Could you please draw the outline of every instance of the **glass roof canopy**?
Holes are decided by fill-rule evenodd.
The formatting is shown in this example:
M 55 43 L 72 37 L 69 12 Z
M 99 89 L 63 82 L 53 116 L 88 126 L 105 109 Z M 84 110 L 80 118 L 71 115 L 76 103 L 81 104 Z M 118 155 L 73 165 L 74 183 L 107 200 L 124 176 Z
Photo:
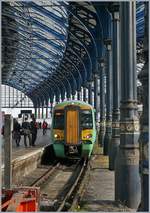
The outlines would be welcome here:
M 103 41 L 105 37 L 109 37 L 109 30 L 106 26 L 106 23 L 110 24 L 111 20 L 111 17 L 104 3 L 103 3 L 102 7 L 98 7 L 92 3 L 88 2 L 74 2 L 70 3 L 65 1 L 44 1 L 29 1 L 19 2 L 21 1 L 5 2 L 2 3 L 2 83 L 13 87 L 23 92 L 31 98 L 34 103 L 40 100 L 45 101 L 49 98 L 53 98 L 55 94 L 57 98 L 64 97 L 65 93 L 70 94 L 70 93 L 74 94 L 76 90 L 80 89 L 81 85 L 85 85 L 88 80 L 92 79 L 92 74 L 97 72 L 96 60 L 102 56 L 104 51 Z M 144 31 L 144 3 L 137 3 L 137 49 L 142 47 Z
M 27 93 L 33 89 L 35 84 L 37 85 L 42 81 L 56 69 L 63 56 L 65 50 L 67 38 L 68 16 L 66 12 L 64 7 L 60 7 L 58 2 L 54 7 L 52 3 L 47 5 L 43 5 L 42 1 L 37 2 L 12 2 L 8 5 L 4 3 L 2 12 L 4 24 L 5 30 L 10 33 L 16 31 L 13 37 L 10 36 L 6 38 L 9 44 L 10 39 L 13 45 L 8 48 L 12 50 L 12 54 L 7 59 L 7 64 L 9 64 L 9 58 L 13 57 L 14 50 L 16 50 L 15 59 L 15 63 L 11 64 L 12 65 L 8 70 L 6 65 L 3 69 L 3 73 L 6 73 L 6 77 L 4 79 L 4 83 L 10 84 L 11 86 L 16 87 L 26 93 Z M 12 24 L 7 22 L 7 27 L 4 23 L 8 17 L 16 21 Z M 28 82 L 28 78 L 25 77 L 29 75 L 30 79 L 30 83 Z

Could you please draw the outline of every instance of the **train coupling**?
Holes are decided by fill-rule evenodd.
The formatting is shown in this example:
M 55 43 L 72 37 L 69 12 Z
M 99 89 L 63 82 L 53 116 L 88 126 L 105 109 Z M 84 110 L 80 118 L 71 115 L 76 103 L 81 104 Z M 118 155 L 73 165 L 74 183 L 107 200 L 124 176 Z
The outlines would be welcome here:
M 78 153 L 78 151 L 77 146 L 69 146 L 69 152 L 70 154 L 74 154 Z

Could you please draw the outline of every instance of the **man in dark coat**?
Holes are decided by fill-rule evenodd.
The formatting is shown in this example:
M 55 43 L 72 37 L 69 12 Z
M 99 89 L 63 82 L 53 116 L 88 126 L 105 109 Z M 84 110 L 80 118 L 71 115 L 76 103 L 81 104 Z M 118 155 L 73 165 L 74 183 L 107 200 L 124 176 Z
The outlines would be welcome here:
M 33 145 L 31 143 L 31 137 L 30 132 L 31 134 L 30 128 L 30 124 L 27 120 L 27 118 L 25 118 L 25 120 L 22 124 L 22 129 L 24 137 L 24 143 L 26 148 L 27 146 L 26 138 L 28 137 L 29 141 L 29 146 Z
M 21 129 L 20 125 L 16 119 L 14 119 L 14 126 L 13 131 L 14 139 L 16 143 L 17 148 L 20 144 L 20 140 L 21 138 L 20 129 Z
M 32 137 L 32 146 L 35 146 L 35 143 L 37 135 L 37 123 L 34 117 L 33 117 L 31 122 L 30 125 Z

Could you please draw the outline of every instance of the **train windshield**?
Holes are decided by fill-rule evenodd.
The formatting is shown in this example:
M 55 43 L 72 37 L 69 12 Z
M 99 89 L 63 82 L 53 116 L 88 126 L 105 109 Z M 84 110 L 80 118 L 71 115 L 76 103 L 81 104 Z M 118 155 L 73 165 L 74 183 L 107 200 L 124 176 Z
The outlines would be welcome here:
M 81 113 L 80 120 L 80 124 L 82 129 L 89 129 L 93 128 L 93 124 L 92 111 L 88 110 L 82 110 Z
M 64 111 L 55 111 L 54 115 L 53 126 L 54 129 L 64 129 Z

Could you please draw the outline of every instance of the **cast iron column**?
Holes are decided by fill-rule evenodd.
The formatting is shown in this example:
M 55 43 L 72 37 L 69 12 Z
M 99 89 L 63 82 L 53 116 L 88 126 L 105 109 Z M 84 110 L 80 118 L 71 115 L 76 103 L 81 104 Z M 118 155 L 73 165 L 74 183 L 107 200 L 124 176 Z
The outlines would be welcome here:
M 75 95 L 72 95 L 72 99 L 75 100 Z
M 99 143 L 102 147 L 104 144 L 105 128 L 105 73 L 104 58 L 101 58 L 100 61 L 100 65 L 99 63 L 100 67 L 100 124 L 99 139 Z
M 113 75 L 112 73 L 113 79 L 113 101 L 112 120 L 112 137 L 109 148 L 109 168 L 110 170 L 114 170 L 115 165 L 115 161 L 118 149 L 118 147 L 120 143 L 120 112 L 119 108 L 120 104 L 120 93 L 119 95 L 120 89 L 119 85 L 120 83 L 119 75 L 120 69 L 120 50 L 119 52 L 120 44 L 119 25 L 119 6 L 117 3 L 116 5 L 112 5 L 111 9 L 113 26 L 112 45 L 112 57 Z
M 81 91 L 77 91 L 77 100 L 81 100 Z
M 106 71 L 106 130 L 104 140 L 104 155 L 108 155 L 108 148 L 110 144 L 112 135 L 112 108 L 111 110 L 112 104 L 112 58 L 111 45 L 111 41 L 112 40 L 109 39 L 105 40 L 106 50 L 107 48 L 106 57 L 106 65 L 105 63 Z
M 139 168 L 139 146 L 138 142 L 139 134 L 139 120 L 137 114 L 137 106 L 136 93 L 134 85 L 136 81 L 136 55 L 133 53 L 136 51 L 136 47 L 134 43 L 136 39 L 136 23 L 135 25 L 136 17 L 136 2 L 120 2 L 121 8 L 120 14 L 121 22 L 121 89 L 120 124 L 120 144 L 119 149 L 117 155 L 115 169 L 115 200 L 121 201 L 130 208 L 137 209 L 140 201 L 141 193 L 140 183 Z
M 91 81 L 89 82 L 88 83 L 88 103 L 92 105 L 92 81 Z
M 86 92 L 86 87 L 83 87 L 83 101 L 86 102 L 87 101 Z
M 69 101 L 71 97 L 70 93 L 67 92 L 66 95 L 67 101 Z
M 40 119 L 40 107 L 39 105 L 38 112 L 38 119 Z
M 148 75 L 149 65 L 148 54 L 149 48 L 148 50 L 149 45 L 148 32 L 148 27 L 149 25 L 148 20 L 149 15 L 148 2 L 145 2 L 145 24 L 144 43 L 144 56 L 145 62 L 144 66 L 142 70 L 139 74 L 139 78 L 142 83 L 143 99 L 143 112 L 141 118 L 141 132 L 139 140 L 140 146 L 140 163 L 141 183 L 141 191 L 142 189 L 141 198 L 141 204 L 139 210 L 143 212 L 144 211 L 149 211 L 149 151 L 149 127 L 148 120 L 149 110 L 148 95 L 149 97 L 148 85 L 149 73 Z
M 97 125 L 98 119 L 98 101 L 97 103 L 98 95 L 98 74 L 95 73 L 94 76 L 94 107 L 96 111 L 95 115 L 96 123 Z
M 52 116 L 53 106 L 53 102 L 50 102 L 50 108 L 51 118 Z
M 44 106 L 42 104 L 42 120 L 44 117 Z
M 48 102 L 46 105 L 46 118 L 48 118 Z
M 56 103 L 58 104 L 60 101 L 60 96 L 58 95 L 56 95 Z
M 35 117 L 37 120 L 37 107 L 33 108 L 35 109 Z
M 67 93 L 66 95 L 67 101 L 69 101 L 71 96 L 69 96 L 71 95 Z
M 63 102 L 64 101 L 64 97 L 61 97 L 61 102 Z

